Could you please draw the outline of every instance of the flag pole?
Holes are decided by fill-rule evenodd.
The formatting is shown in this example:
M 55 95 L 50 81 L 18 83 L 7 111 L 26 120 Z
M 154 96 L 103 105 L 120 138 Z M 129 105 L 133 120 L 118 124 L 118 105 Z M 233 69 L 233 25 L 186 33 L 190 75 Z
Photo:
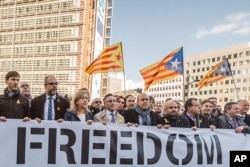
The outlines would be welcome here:
M 183 102 L 185 103 L 186 98 L 185 100 L 186 95 L 185 97 L 186 87 L 185 81 L 185 77 L 184 73 L 185 75 L 184 68 L 184 64 L 183 51 L 183 46 L 182 48 L 182 62 L 183 76 L 183 83 L 182 81 L 183 85 Z
M 235 80 L 232 73 L 231 68 L 229 63 L 228 58 L 226 58 L 227 64 L 228 64 L 231 75 L 231 76 L 233 80 L 234 86 L 238 100 L 239 100 L 239 96 L 236 85 Z
M 124 87 L 124 97 L 126 97 L 126 85 L 125 74 L 125 70 L 124 66 L 125 68 L 124 63 L 124 58 L 123 53 L 122 42 L 120 42 L 121 50 L 123 61 L 123 79 L 124 85 L 123 83 Z

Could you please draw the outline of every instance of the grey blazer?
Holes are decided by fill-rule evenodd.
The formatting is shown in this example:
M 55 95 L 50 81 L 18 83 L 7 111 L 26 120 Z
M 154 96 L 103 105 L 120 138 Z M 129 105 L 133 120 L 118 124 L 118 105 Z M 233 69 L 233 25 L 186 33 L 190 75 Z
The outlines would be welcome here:
M 110 123 L 111 121 L 106 113 L 105 109 L 104 111 L 103 109 L 102 111 L 94 115 L 94 120 L 95 122 L 99 122 L 103 121 L 108 122 Z M 124 117 L 122 115 L 115 111 L 117 115 L 116 114 L 116 118 L 115 123 L 125 123 Z
M 216 126 L 217 128 L 226 129 L 234 129 L 232 120 L 225 114 L 224 114 L 220 116 L 219 116 L 217 120 L 217 126 Z M 243 134 L 244 133 L 250 133 L 250 127 L 242 120 L 238 118 L 236 118 L 237 121 L 239 126 L 244 126 Z

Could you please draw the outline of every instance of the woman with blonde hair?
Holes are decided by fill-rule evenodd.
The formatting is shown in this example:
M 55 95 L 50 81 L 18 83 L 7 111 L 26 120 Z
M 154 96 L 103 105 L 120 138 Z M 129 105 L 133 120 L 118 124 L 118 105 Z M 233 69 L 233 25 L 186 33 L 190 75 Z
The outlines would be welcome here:
M 88 92 L 84 90 L 81 90 L 77 91 L 71 101 L 70 107 L 70 111 L 66 112 L 64 116 L 64 120 L 67 121 L 77 121 L 86 122 L 89 124 L 91 124 L 93 121 L 93 116 L 91 112 L 90 112 L 88 108 L 89 96 L 89 92 Z

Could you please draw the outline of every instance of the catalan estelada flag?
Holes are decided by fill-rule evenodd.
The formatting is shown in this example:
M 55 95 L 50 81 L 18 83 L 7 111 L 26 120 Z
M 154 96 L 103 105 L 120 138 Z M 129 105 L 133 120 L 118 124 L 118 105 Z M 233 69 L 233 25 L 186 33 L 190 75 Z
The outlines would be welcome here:
M 124 66 L 122 50 L 122 45 L 120 41 L 119 43 L 112 45 L 104 49 L 100 54 L 85 70 L 85 72 L 91 75 L 93 74 L 111 72 L 117 72 L 122 71 L 124 70 Z
M 141 74 L 144 80 L 144 90 L 146 90 L 153 84 L 164 80 L 168 80 L 183 74 L 183 49 L 182 47 L 173 51 L 169 54 L 162 60 L 146 67 L 141 70 L 140 71 Z
M 229 59 L 224 59 L 224 60 L 220 62 L 214 66 L 212 68 L 198 83 L 198 88 L 199 90 L 204 86 L 208 85 L 223 79 L 229 76 L 232 76 L 232 74 L 228 60 Z

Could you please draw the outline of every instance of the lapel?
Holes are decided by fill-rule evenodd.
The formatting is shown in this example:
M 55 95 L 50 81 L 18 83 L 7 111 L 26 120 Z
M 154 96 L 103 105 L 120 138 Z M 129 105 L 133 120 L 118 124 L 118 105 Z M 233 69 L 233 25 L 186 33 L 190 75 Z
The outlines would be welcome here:
M 124 123 L 124 119 L 123 116 L 122 116 L 117 112 L 116 111 L 117 116 L 116 117 L 115 123 Z
M 228 117 L 230 116 L 224 115 L 227 123 L 228 125 L 228 129 L 233 129 L 234 128 L 232 120 Z
M 57 115 L 58 111 L 61 111 L 60 104 L 60 96 L 59 98 L 58 94 L 56 94 L 56 99 L 54 99 L 54 107 L 55 115 Z
M 101 120 L 106 122 L 110 122 L 109 118 L 106 114 L 106 111 L 104 110 L 100 112 L 100 118 Z

